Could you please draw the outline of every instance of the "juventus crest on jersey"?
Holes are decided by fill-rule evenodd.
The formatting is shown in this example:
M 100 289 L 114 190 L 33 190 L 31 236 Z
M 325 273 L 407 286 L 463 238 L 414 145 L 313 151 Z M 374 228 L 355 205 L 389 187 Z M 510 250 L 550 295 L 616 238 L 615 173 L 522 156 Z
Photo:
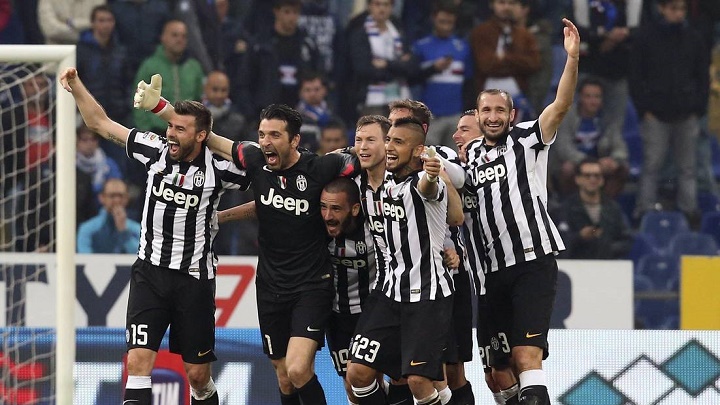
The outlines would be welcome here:
M 468 146 L 468 157 L 466 187 L 471 204 L 477 204 L 477 229 L 480 235 L 473 235 L 474 239 L 483 241 L 484 253 L 483 266 L 485 272 L 494 271 L 565 249 L 564 245 L 556 227 L 547 211 L 547 169 L 549 144 L 543 144 L 538 120 L 519 124 L 512 128 L 505 140 L 494 146 L 487 145 L 484 140 L 474 140 Z M 473 193 L 477 199 L 472 198 Z
M 144 164 L 148 172 L 142 221 L 142 229 L 138 257 L 155 265 L 185 272 L 197 278 L 214 278 L 217 259 L 211 249 L 218 229 L 216 211 L 221 196 L 225 189 L 247 189 L 249 182 L 244 171 L 240 170 L 231 162 L 214 158 L 210 150 L 206 148 L 191 162 L 178 162 L 169 158 L 167 146 L 156 133 L 140 132 L 134 129 L 129 134 L 126 146 L 128 155 Z

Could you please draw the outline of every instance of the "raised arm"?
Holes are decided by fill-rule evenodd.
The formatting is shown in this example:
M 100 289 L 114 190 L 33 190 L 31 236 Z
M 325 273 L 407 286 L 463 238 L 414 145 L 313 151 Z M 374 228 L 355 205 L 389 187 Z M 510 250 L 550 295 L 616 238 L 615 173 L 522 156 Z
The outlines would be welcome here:
M 133 100 L 133 106 L 137 109 L 142 109 L 152 112 L 168 123 L 176 115 L 173 105 L 161 96 L 162 78 L 160 74 L 156 74 L 151 77 L 151 81 L 149 84 L 143 81 L 139 81 Z M 207 139 L 207 144 L 210 149 L 223 158 L 232 161 L 232 151 L 233 141 L 212 132 Z
M 543 110 L 539 117 L 539 122 L 542 133 L 543 141 L 546 143 L 551 141 L 560 124 L 572 105 L 577 82 L 579 58 L 580 38 L 577 27 L 569 20 L 564 18 L 563 22 L 565 26 L 563 30 L 564 36 L 564 47 L 567 53 L 566 63 L 558 85 L 555 100 Z
M 59 81 L 63 88 L 72 94 L 85 123 L 90 130 L 115 143 L 122 146 L 126 144 L 129 132 L 128 128 L 110 119 L 101 105 L 97 102 L 84 85 L 80 79 L 75 68 L 70 67 L 64 70 L 59 77 Z

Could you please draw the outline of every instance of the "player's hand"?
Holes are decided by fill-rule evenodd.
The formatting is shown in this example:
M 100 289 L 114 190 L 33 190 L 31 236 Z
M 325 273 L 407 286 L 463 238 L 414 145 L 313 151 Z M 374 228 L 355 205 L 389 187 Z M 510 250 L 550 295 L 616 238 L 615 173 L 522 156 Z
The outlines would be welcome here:
M 460 258 L 456 251 L 453 247 L 446 247 L 443 252 L 443 261 L 447 268 L 453 269 L 457 269 L 460 264 Z
M 69 67 L 62 72 L 59 77 L 59 81 L 62 87 L 68 92 L 72 92 L 72 84 L 77 77 L 77 70 L 73 67 Z
M 425 152 L 422 156 L 423 164 L 423 169 L 428 177 L 428 180 L 432 182 L 436 180 L 443 168 L 443 165 L 441 160 L 436 154 L 435 148 L 431 146 L 432 147 L 426 147 Z
M 569 57 L 579 58 L 580 46 L 580 36 L 577 28 L 568 18 L 563 18 L 562 21 L 565 26 L 563 30 L 564 38 L 564 47 Z
M 141 80 L 137 85 L 136 91 L 134 96 L 133 105 L 135 109 L 142 109 L 153 112 L 161 101 L 162 78 L 160 74 L 156 74 L 151 77 L 150 85 L 147 83 Z

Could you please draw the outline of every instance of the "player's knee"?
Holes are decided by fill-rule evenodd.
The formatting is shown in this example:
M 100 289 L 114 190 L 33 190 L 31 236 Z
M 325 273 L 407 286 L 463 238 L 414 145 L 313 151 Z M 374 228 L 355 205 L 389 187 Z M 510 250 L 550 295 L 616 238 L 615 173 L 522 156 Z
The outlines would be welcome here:
M 415 375 L 411 375 L 407 377 L 408 385 L 413 393 L 418 392 L 418 390 L 422 390 L 424 388 L 433 388 L 433 381 L 426 377 L 422 376 Z
M 209 363 L 208 365 L 202 364 L 204 365 L 194 365 L 186 367 L 187 377 L 190 384 L 193 388 L 198 389 L 204 388 L 207 385 L 211 375 Z
M 543 349 L 533 346 L 518 346 L 513 349 L 512 355 L 515 365 L 515 367 L 518 373 L 526 370 L 537 369 L 541 368 L 542 365 Z
M 290 380 L 295 387 L 301 387 L 305 385 L 314 375 L 314 371 L 310 365 L 303 363 L 295 363 L 287 365 L 287 375 Z
M 484 373 L 486 385 L 490 390 L 492 392 L 498 392 L 501 390 L 500 389 L 494 379 L 493 376 L 492 372 L 487 372 L 485 373 Z
M 370 386 L 376 377 L 376 371 L 371 368 L 361 364 L 355 363 L 350 363 L 348 367 L 346 379 L 350 382 L 351 385 L 355 387 L 365 387 Z
M 140 376 L 149 376 L 152 371 L 154 363 L 154 352 L 143 349 L 132 349 L 128 352 L 127 361 L 127 369 L 129 375 Z

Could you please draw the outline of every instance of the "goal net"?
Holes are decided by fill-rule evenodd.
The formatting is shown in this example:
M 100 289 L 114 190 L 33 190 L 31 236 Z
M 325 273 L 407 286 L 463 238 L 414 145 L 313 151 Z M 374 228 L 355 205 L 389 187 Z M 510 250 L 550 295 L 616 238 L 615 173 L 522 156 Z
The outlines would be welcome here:
M 61 69 L 75 64 L 75 46 L 46 46 L 15 45 L 0 47 L 0 117 L 1 123 L 0 170 L 0 283 L 5 293 L 0 306 L 0 404 L 72 404 L 75 345 L 75 324 L 73 312 L 75 301 L 75 276 L 74 261 L 75 237 L 75 109 L 72 97 L 59 87 L 57 78 Z M 47 284 L 49 279 L 54 279 L 56 307 L 43 309 L 49 314 L 46 320 L 29 321 L 26 316 L 28 307 L 27 292 L 35 284 Z

